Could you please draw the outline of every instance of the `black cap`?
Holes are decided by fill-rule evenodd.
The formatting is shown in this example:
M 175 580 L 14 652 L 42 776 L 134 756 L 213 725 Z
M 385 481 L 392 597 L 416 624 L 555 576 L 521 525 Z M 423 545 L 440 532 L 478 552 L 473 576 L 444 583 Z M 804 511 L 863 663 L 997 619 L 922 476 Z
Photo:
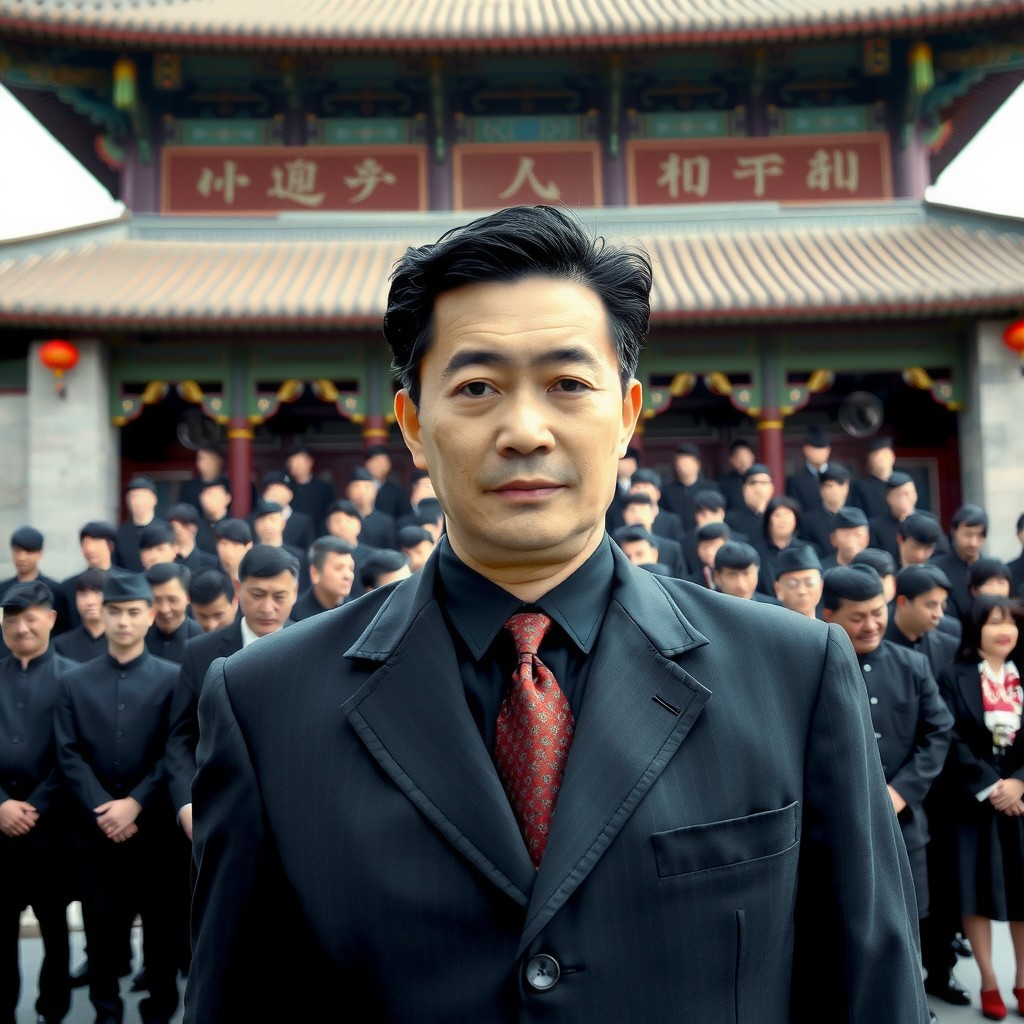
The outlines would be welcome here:
M 153 522 L 140 531 L 138 539 L 140 551 L 156 547 L 162 544 L 168 544 L 173 545 L 175 539 L 173 530 L 169 524 Z
M 851 481 L 852 477 L 850 470 L 840 464 L 829 462 L 826 468 L 819 473 L 819 484 L 831 481 L 833 482 L 844 483 Z
M 834 515 L 831 527 L 832 530 L 865 527 L 869 525 L 867 516 L 863 510 L 855 506 L 843 506 Z
M 812 425 L 807 428 L 804 444 L 816 448 L 828 448 L 832 446 L 827 431 L 821 426 Z
M 265 487 L 273 483 L 283 484 L 289 488 L 294 490 L 294 485 L 291 477 L 285 470 L 269 470 L 263 477 L 263 486 Z
M 639 462 L 640 458 L 640 453 L 638 449 L 632 446 L 628 446 L 624 455 L 623 458 L 629 458 Z
M 215 524 L 214 533 L 217 540 L 223 539 L 234 543 L 247 544 L 251 543 L 253 539 L 251 528 L 244 520 L 237 518 L 226 518 Z
M 614 531 L 613 540 L 620 545 L 624 543 L 641 541 L 645 541 L 653 547 L 658 547 L 657 542 L 653 534 L 640 524 L 620 526 Z
M 720 521 L 707 523 L 697 529 L 695 537 L 697 543 L 722 538 L 720 539 L 729 540 L 731 536 L 731 529 L 725 522 Z
M 80 540 L 86 537 L 109 540 L 112 543 L 116 542 L 116 529 L 109 523 L 102 521 L 89 521 L 79 531 Z
M 388 455 L 389 453 L 387 446 L 383 444 L 373 444 L 366 449 L 364 453 L 364 460 L 380 455 Z
M 914 482 L 912 476 L 905 472 L 894 470 L 890 475 L 887 481 L 888 488 L 892 489 L 909 484 Z
M 897 535 L 905 540 L 910 539 L 922 545 L 937 545 L 942 539 L 942 529 L 938 519 L 932 514 L 926 511 L 917 511 L 905 517 L 898 525 L 896 529 Z
M 152 603 L 153 599 L 153 593 L 149 582 L 143 573 L 128 573 L 108 576 L 104 583 L 102 594 L 104 604 L 114 602 L 124 602 L 142 600 Z
M 707 488 L 702 488 L 694 493 L 693 498 L 693 506 L 695 510 L 702 511 L 714 511 L 726 508 L 726 500 L 723 494 L 712 487 Z
M 271 514 L 283 512 L 282 506 L 276 502 L 264 500 L 260 500 L 255 503 L 250 519 L 254 522 L 258 519 Z
M 867 451 L 872 452 L 884 449 L 893 449 L 893 443 L 891 437 L 885 436 L 880 436 L 874 438 L 868 442 Z
M 857 602 L 868 600 L 883 592 L 883 583 L 878 570 L 868 561 L 854 562 L 848 565 L 838 565 L 829 569 L 824 576 L 825 586 L 829 593 L 829 598 L 838 607 L 837 599 L 844 599 Z M 829 600 L 826 600 L 826 607 L 829 607 Z
M 37 580 L 15 583 L 6 589 L 0 599 L 0 607 L 6 612 L 19 612 L 29 607 L 41 605 L 47 605 L 52 608 L 54 601 L 53 593 L 44 582 Z
M 662 481 L 659 473 L 652 468 L 640 468 L 631 476 L 631 483 L 647 483 L 656 487 L 660 490 L 662 486 Z
M 822 564 L 812 545 L 799 544 L 789 546 L 781 551 L 776 557 L 774 569 L 776 578 L 787 572 L 813 570 L 822 571 Z
M 177 521 L 187 523 L 198 526 L 199 520 L 198 514 L 194 506 L 186 502 L 182 502 L 174 505 L 169 508 L 165 514 L 165 519 L 169 522 Z
M 425 529 L 418 526 L 409 525 L 403 527 L 397 531 L 396 541 L 399 548 L 411 548 L 423 542 L 428 542 L 433 543 L 433 536 Z
M 375 479 L 370 471 L 364 467 L 360 466 L 353 469 L 349 477 L 349 482 L 360 481 L 374 481 Z
M 745 482 L 753 476 L 765 475 L 771 478 L 771 472 L 767 466 L 763 463 L 755 462 L 747 469 L 743 475 L 743 481 Z
M 150 491 L 155 495 L 157 494 L 157 488 L 155 482 L 149 477 L 142 475 L 132 476 L 125 488 L 126 492 L 131 490 L 142 489 Z
M 39 551 L 43 549 L 44 543 L 43 534 L 38 530 L 30 526 L 22 526 L 14 531 L 11 536 L 10 547 L 17 547 L 26 551 Z
M 676 454 L 681 455 L 688 455 L 698 459 L 701 458 L 700 450 L 697 445 L 688 442 L 684 442 L 677 445 L 676 450 Z

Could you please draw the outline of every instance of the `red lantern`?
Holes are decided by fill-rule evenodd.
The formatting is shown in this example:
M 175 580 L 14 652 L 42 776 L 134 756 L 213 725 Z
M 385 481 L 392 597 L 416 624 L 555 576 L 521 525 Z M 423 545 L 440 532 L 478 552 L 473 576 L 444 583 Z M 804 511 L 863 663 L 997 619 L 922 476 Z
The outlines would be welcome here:
M 56 380 L 56 392 L 60 397 L 64 397 L 65 389 L 63 378 L 64 371 L 75 368 L 79 358 L 78 350 L 72 343 L 65 340 L 51 340 L 42 345 L 39 351 L 40 362 L 54 373 Z
M 1003 341 L 1005 346 L 1012 351 L 1022 355 L 1024 358 L 1024 320 L 1019 320 L 1007 326 L 1003 334 Z

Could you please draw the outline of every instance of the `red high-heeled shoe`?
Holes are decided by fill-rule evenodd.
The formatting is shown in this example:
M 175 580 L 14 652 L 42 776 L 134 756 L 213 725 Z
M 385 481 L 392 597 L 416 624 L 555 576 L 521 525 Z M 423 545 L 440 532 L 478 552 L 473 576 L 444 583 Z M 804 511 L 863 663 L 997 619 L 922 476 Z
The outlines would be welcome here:
M 1018 1013 L 1022 1016 L 1024 1016 L 1024 988 L 1013 988 L 1013 994 L 1018 1003 Z
M 982 1015 L 987 1019 L 1000 1021 L 1006 1018 L 1007 1012 L 1005 1005 L 998 989 L 981 991 L 980 995 Z

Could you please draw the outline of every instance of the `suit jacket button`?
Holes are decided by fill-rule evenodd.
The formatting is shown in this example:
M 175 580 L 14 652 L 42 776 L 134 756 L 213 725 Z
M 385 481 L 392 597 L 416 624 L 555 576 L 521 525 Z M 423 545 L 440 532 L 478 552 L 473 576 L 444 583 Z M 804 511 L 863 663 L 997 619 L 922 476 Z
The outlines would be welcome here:
M 530 959 L 526 966 L 525 977 L 527 984 L 536 991 L 546 991 L 558 983 L 561 971 L 558 961 L 553 957 L 547 954 L 538 954 Z

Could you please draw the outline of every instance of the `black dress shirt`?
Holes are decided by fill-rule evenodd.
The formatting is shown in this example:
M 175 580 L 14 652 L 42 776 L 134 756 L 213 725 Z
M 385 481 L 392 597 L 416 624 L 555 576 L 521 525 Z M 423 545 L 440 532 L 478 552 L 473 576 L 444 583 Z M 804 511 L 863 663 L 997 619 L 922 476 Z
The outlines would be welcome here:
M 54 639 L 52 646 L 61 655 L 75 662 L 80 663 L 90 661 L 99 656 L 107 653 L 108 647 L 105 631 L 94 637 L 81 625 Z
M 182 624 L 170 634 L 162 632 L 155 621 L 146 634 L 145 643 L 147 648 L 151 654 L 180 665 L 183 659 L 185 646 L 188 640 L 203 633 L 202 629 L 198 622 L 186 616 Z
M 537 656 L 550 669 L 571 706 L 574 719 L 578 723 L 591 657 L 612 592 L 614 562 L 607 536 L 593 554 L 571 576 L 530 606 L 462 563 L 444 537 L 438 551 L 438 597 L 452 637 L 468 704 L 488 750 L 493 750 L 496 720 L 503 696 L 519 663 L 510 633 L 502 628 L 509 617 L 517 612 L 540 610 L 554 620 Z

